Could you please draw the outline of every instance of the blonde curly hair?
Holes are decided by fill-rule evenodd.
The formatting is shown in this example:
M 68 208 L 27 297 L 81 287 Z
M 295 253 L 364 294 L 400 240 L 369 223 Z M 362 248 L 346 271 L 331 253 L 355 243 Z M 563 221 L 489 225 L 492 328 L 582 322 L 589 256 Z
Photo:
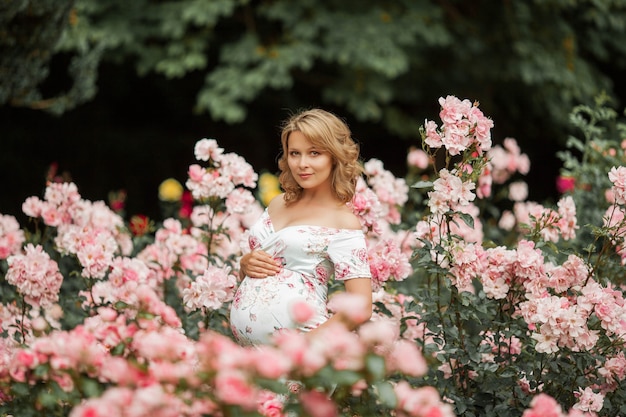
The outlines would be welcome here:
M 278 161 L 278 166 L 280 170 L 279 181 L 285 193 L 284 201 L 288 204 L 299 200 L 303 190 L 297 183 L 289 169 L 287 160 L 288 152 L 288 139 L 291 132 L 300 131 L 313 145 L 330 154 L 333 160 L 332 183 L 334 192 L 341 202 L 347 203 L 353 199 L 358 178 L 363 174 L 363 167 L 359 158 L 359 145 L 352 139 L 350 130 L 345 122 L 335 115 L 322 109 L 309 109 L 297 113 L 291 116 L 283 123 L 281 137 L 282 153 Z

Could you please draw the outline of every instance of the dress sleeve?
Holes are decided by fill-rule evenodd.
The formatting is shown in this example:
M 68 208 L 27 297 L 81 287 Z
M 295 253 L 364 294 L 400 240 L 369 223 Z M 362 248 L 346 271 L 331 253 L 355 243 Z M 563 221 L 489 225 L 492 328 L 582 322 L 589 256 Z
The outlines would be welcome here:
M 364 234 L 360 231 L 349 231 L 345 233 L 336 234 L 328 246 L 328 255 L 334 266 L 335 280 L 345 280 L 353 278 L 371 278 L 370 268 L 368 258 L 368 253 Z
M 262 242 L 270 236 L 273 232 L 271 221 L 267 208 L 266 208 L 259 218 L 255 222 L 245 233 L 247 239 L 247 243 L 249 248 L 247 252 L 260 249 L 262 246 Z

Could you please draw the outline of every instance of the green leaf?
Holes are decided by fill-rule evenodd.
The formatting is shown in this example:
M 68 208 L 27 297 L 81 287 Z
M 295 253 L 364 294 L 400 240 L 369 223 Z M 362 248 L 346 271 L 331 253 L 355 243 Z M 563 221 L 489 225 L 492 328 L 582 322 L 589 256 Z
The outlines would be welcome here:
M 254 380 L 259 386 L 266 389 L 276 393 L 282 394 L 286 394 L 290 391 L 287 386 L 284 382 L 262 378 L 258 378 Z
M 80 386 L 82 391 L 87 398 L 99 397 L 102 391 L 102 387 L 100 383 L 94 380 L 89 378 L 83 377 L 80 381 Z
M 366 358 L 366 368 L 370 375 L 372 376 L 373 380 L 380 380 L 384 378 L 386 370 L 385 361 L 383 357 L 377 355 L 369 354 Z
M 336 371 L 332 374 L 332 381 L 336 383 L 341 386 L 352 386 L 357 382 L 363 379 L 362 375 L 356 371 L 346 370 L 342 370 Z
M 58 401 L 59 401 L 58 397 L 52 393 L 44 391 L 42 391 L 38 396 L 38 400 L 39 404 L 45 408 L 49 409 L 53 409 L 54 408 L 58 405 Z
M 114 356 L 118 356 L 122 355 L 126 348 L 126 344 L 123 342 L 121 342 L 115 346 L 111 349 L 111 355 Z
M 17 382 L 18 383 L 13 383 L 11 386 L 11 390 L 15 396 L 22 397 L 20 396 L 25 396 L 29 395 L 30 391 L 30 387 L 29 385 L 25 383 L 21 383 Z
M 397 398 L 394 391 L 392 386 L 389 382 L 385 381 L 381 381 L 374 384 L 377 393 L 381 403 L 386 406 L 392 409 L 396 407 L 397 403 Z
M 413 188 L 419 189 L 426 188 L 432 188 L 434 184 L 432 181 L 423 181 L 423 180 L 417 182 L 410 186 Z
M 465 213 L 460 213 L 460 212 L 456 214 L 464 221 L 466 225 L 473 229 L 474 227 L 474 219 L 472 216 L 472 215 Z

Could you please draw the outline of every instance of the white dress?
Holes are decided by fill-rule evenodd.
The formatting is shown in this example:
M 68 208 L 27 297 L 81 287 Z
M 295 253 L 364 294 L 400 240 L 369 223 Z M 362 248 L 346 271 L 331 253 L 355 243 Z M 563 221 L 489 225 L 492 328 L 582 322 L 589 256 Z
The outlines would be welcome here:
M 235 339 L 242 345 L 255 345 L 268 343 L 272 334 L 278 330 L 286 328 L 298 328 L 303 331 L 309 331 L 327 320 L 329 316 L 326 305 L 329 279 L 346 280 L 353 278 L 371 278 L 371 273 L 369 267 L 365 237 L 361 230 L 332 228 L 320 226 L 302 225 L 289 226 L 275 232 L 267 208 L 250 230 L 249 245 L 251 250 L 261 249 L 282 262 L 283 268 L 277 275 L 261 279 L 245 277 L 242 281 L 231 304 L 230 323 Z M 314 307 L 316 313 L 313 319 L 304 326 L 297 326 L 291 318 L 290 310 L 293 303 L 302 299 Z

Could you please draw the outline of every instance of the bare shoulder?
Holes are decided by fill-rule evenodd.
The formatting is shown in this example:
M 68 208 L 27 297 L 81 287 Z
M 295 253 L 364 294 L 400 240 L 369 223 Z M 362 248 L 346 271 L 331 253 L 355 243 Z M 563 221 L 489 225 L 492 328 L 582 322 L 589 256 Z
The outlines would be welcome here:
M 276 196 L 272 199 L 268 205 L 268 210 L 271 212 L 279 212 L 283 210 L 285 206 L 284 195 L 284 193 L 283 193 Z
M 348 205 L 342 205 L 337 211 L 336 215 L 337 221 L 339 224 L 338 228 L 345 229 L 356 229 L 360 230 L 362 227 L 360 220 L 357 216 Z

